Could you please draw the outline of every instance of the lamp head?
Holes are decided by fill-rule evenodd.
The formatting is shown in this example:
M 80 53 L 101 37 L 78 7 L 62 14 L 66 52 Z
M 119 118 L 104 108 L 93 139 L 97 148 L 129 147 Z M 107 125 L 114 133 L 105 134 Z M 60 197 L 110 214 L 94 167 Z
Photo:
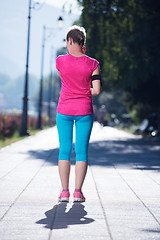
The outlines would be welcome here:
M 60 16 L 58 19 L 58 27 L 61 28 L 63 27 L 63 18 Z

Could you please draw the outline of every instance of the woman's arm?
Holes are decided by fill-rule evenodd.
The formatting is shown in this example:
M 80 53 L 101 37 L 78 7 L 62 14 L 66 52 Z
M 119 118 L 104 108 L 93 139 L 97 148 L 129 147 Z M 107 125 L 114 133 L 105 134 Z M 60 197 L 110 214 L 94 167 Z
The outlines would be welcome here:
M 58 74 L 61 78 L 60 74 L 60 71 L 58 71 Z
M 92 81 L 91 95 L 95 96 L 100 94 L 101 90 L 101 82 L 98 78 L 96 81 L 96 79 Z M 92 76 L 96 75 L 100 75 L 100 71 L 98 66 L 94 72 L 93 72 Z

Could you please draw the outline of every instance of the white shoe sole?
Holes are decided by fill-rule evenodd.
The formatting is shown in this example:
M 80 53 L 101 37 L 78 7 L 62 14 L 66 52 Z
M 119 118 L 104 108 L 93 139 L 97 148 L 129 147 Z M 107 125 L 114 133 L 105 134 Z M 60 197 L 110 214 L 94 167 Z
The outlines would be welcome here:
M 74 202 L 85 202 L 85 199 L 78 198 L 74 198 Z
M 60 201 L 58 202 L 69 202 L 69 198 L 62 198 L 58 200 Z

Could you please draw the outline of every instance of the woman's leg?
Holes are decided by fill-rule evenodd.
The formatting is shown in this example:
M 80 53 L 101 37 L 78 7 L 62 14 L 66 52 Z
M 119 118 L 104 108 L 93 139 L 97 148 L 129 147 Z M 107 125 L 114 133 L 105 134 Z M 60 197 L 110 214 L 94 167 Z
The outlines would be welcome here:
M 69 184 L 70 168 L 70 161 L 66 160 L 59 160 L 58 165 L 59 170 L 59 174 L 61 181 L 63 191 L 64 190 L 68 190 L 69 188 Z
M 93 115 L 87 115 L 85 116 L 80 116 L 76 122 L 75 121 L 76 131 L 76 143 L 75 147 L 76 155 L 75 177 L 75 189 L 79 189 L 81 190 L 87 171 L 88 163 L 88 146 L 91 132 L 93 124 Z
M 83 184 L 87 171 L 88 163 L 86 162 L 80 161 L 76 161 L 75 170 L 75 189 L 77 189 L 81 190 Z
M 69 189 L 69 185 L 70 167 L 70 159 L 72 150 L 73 140 L 73 124 L 74 122 L 71 116 L 63 115 L 57 113 L 57 118 L 56 120 L 59 138 L 59 164 L 58 162 L 59 173 L 63 190 L 67 190 Z

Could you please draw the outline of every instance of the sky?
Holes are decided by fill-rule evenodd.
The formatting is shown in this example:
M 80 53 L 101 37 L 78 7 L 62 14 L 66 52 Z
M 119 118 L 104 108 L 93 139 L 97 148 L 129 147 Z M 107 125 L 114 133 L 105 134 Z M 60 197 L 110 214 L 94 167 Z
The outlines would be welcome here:
M 44 24 L 48 28 L 52 28 L 52 31 L 48 29 L 46 32 L 47 37 L 51 32 L 53 36 L 45 42 L 44 74 L 45 75 L 49 74 L 50 70 L 50 65 L 51 47 L 53 50 L 53 69 L 55 72 L 55 64 L 56 52 L 58 48 L 62 47 L 65 34 L 68 28 L 72 25 L 75 20 L 79 19 L 80 13 L 81 15 L 81 10 L 78 6 L 76 0 L 40 0 L 41 4 L 39 5 L 35 4 L 34 0 L 32 0 L 32 6 L 35 6 L 31 11 L 31 20 L 30 43 L 29 66 L 29 73 L 34 75 L 40 78 L 41 55 L 42 43 L 42 32 Z M 25 73 L 27 43 L 28 6 L 29 0 L 2 0 L 0 3 L 0 67 L 0 73 L 8 74 L 12 78 L 14 78 Z M 60 31 L 57 26 L 57 20 L 61 15 L 64 20 L 64 25 Z M 62 10 L 64 5 L 64 11 Z M 69 13 L 71 9 L 71 15 Z
M 57 0 L 59 1 L 55 0 L 41 0 L 38 2 L 45 3 L 46 3 L 52 6 L 57 7 L 57 8 L 62 9 L 63 6 L 65 6 L 66 10 L 70 10 L 71 8 L 74 9 L 74 14 L 79 14 L 80 16 L 81 12 L 81 8 L 78 5 L 76 0 Z

